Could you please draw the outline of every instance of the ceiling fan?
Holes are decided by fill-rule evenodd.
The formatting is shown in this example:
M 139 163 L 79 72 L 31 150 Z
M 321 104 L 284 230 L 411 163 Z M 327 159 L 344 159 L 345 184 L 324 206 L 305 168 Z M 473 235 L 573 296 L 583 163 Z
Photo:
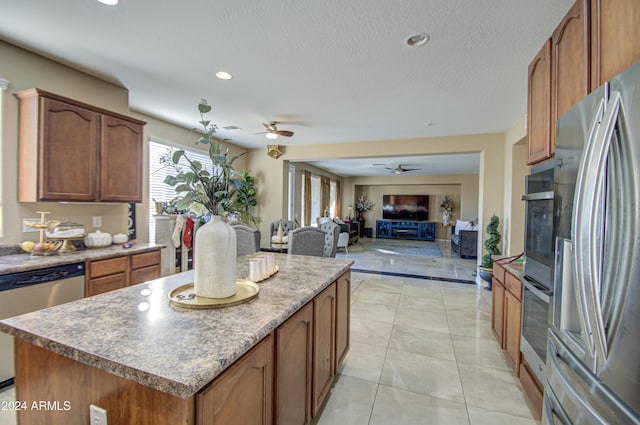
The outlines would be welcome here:
M 266 134 L 265 138 L 272 139 L 276 139 L 280 136 L 289 137 L 293 136 L 294 132 L 286 130 L 278 130 L 276 121 L 272 121 L 268 123 L 263 123 L 263 124 L 267 131 L 260 132 L 254 134 Z
M 387 167 L 386 164 L 372 164 L 375 166 L 385 166 L 385 168 L 389 170 L 393 174 L 400 174 L 411 171 L 420 170 L 420 168 L 406 168 L 401 165 L 403 164 L 398 164 L 398 166 L 394 168 L 390 167 Z

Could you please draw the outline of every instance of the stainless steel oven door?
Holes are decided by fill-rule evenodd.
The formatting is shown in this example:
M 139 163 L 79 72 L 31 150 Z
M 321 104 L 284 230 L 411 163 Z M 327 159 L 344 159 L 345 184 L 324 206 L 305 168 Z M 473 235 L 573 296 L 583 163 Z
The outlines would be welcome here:
M 525 244 L 524 251 L 525 257 L 524 274 L 545 285 L 550 287 L 552 282 L 554 259 L 554 241 L 553 226 L 554 204 L 554 191 L 548 191 L 546 192 L 528 193 L 521 198 L 526 202 L 526 213 Z
M 523 285 L 522 317 L 521 350 L 527 362 L 540 382 L 544 382 L 545 378 L 545 364 L 547 345 L 547 332 L 549 325 L 549 320 L 550 304 L 552 293 L 549 289 L 534 281 L 529 280 L 524 276 L 520 279 Z

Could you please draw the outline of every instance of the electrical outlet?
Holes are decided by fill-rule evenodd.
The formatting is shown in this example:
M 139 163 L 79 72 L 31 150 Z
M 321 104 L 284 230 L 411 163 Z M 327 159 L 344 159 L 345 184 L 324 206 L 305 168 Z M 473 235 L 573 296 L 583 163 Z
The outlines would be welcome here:
M 24 218 L 23 221 L 23 226 L 22 230 L 24 233 L 33 232 L 39 232 L 39 229 L 31 227 L 26 224 L 26 222 L 35 222 L 39 223 L 40 222 L 40 218 Z
M 93 216 L 93 226 L 94 228 L 98 228 L 102 226 L 102 217 L 100 216 Z
M 100 407 L 90 404 L 90 425 L 107 425 L 107 411 Z

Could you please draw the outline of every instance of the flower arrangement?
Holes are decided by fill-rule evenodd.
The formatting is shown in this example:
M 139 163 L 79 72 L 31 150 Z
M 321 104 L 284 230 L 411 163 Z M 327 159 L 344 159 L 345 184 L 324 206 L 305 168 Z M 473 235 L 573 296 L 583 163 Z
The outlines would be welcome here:
M 447 211 L 451 212 L 455 206 L 453 202 L 449 196 L 445 195 L 442 199 L 440 203 L 440 209 L 442 212 Z
M 355 209 L 359 212 L 365 212 L 370 211 L 375 204 L 373 203 L 369 200 L 367 200 L 365 196 L 361 196 L 358 200 L 355 205 Z

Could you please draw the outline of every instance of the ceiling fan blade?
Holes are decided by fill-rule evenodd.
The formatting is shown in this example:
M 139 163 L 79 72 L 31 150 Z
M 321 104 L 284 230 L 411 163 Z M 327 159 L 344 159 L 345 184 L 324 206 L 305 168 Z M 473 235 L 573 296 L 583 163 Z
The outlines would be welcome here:
M 279 130 L 275 132 L 280 136 L 289 137 L 293 136 L 294 132 L 285 130 Z
M 268 132 L 266 131 L 262 131 L 264 132 L 259 132 L 253 134 L 255 135 L 265 134 Z
M 403 173 L 404 172 L 410 171 L 421 170 L 419 169 L 412 169 L 402 168 Z

